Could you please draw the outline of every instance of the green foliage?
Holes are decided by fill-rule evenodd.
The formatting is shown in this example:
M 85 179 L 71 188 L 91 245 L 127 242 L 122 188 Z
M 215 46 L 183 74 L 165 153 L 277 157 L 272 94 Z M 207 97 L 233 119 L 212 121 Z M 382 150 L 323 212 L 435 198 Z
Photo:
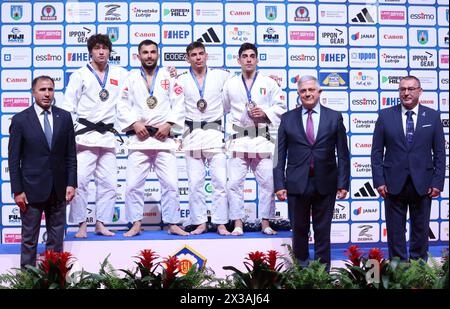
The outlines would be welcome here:
M 245 271 L 240 270 L 233 266 L 222 267 L 233 272 L 224 279 L 216 277 L 210 268 L 199 269 L 194 264 L 184 276 L 180 275 L 180 263 L 176 257 L 168 257 L 157 263 L 155 253 L 150 250 L 142 250 L 133 270 L 116 270 L 109 261 L 109 255 L 101 262 L 99 273 L 90 273 L 83 270 L 70 273 L 73 264 L 71 255 L 67 253 L 46 252 L 39 262 L 37 267 L 28 266 L 23 269 L 14 269 L 0 276 L 0 289 L 166 289 L 189 289 L 208 288 L 231 289 L 330 289 L 334 288 L 343 289 L 448 289 L 449 271 L 448 249 L 440 260 L 429 257 L 429 263 L 422 260 L 415 260 L 404 262 L 397 258 L 390 260 L 384 260 L 378 249 L 372 249 L 367 259 L 357 246 L 349 247 L 349 259 L 342 268 L 333 269 L 332 274 L 328 273 L 325 265 L 317 261 L 311 262 L 309 266 L 304 268 L 300 267 L 293 254 L 291 246 L 287 246 L 290 258 L 280 256 L 276 251 L 260 252 L 251 252 L 244 261 Z M 378 274 L 375 280 L 369 276 L 373 273 Z M 374 261 L 378 261 L 377 267 L 374 266 Z
M 0 285 L 0 289 L 32 289 L 34 286 L 34 279 L 32 275 L 27 271 L 20 269 L 14 269 L 7 273 L 0 276 L 0 283 L 5 283 L 5 285 Z
M 102 288 L 109 289 L 127 289 L 131 288 L 130 282 L 126 279 L 122 278 L 118 275 L 118 271 L 113 267 L 109 261 L 109 254 L 100 265 L 100 269 L 98 275 L 93 274 L 91 275 L 92 283 Z
M 411 260 L 410 264 L 400 278 L 400 283 L 402 288 L 425 289 L 429 289 L 433 288 L 434 284 L 438 277 L 436 271 L 431 267 L 423 260 Z
M 249 256 L 245 259 L 253 263 L 243 262 L 247 272 L 243 272 L 232 266 L 224 266 L 223 269 L 233 271 L 232 282 L 233 287 L 239 289 L 280 289 L 283 287 L 285 279 L 283 272 L 280 271 L 283 266 L 283 263 L 277 264 L 277 259 L 279 256 L 278 252 L 270 249 L 266 254 L 258 251 L 249 253 Z
M 284 278 L 284 288 L 295 289 L 328 289 L 333 288 L 333 278 L 326 269 L 326 265 L 317 261 L 312 261 L 307 267 L 303 268 L 299 265 L 295 257 L 291 245 L 286 244 L 287 249 L 289 253 L 290 261 L 284 256 L 285 265 L 290 265 L 283 274 Z
M 326 269 L 326 265 L 317 261 L 312 261 L 308 267 L 303 268 L 298 265 L 298 263 L 294 262 L 291 267 L 287 269 L 284 275 L 286 277 L 285 284 L 285 288 L 300 289 L 329 289 L 333 288 L 333 278 Z

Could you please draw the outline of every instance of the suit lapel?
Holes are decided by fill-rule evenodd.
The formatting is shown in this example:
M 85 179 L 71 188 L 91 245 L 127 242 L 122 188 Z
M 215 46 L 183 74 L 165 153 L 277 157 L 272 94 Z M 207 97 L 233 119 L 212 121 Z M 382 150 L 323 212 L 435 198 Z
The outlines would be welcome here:
M 45 144 L 45 148 L 46 146 L 48 150 L 50 150 L 43 130 L 38 118 L 38 117 L 34 108 L 32 105 L 28 111 L 28 117 L 31 129 L 35 132 L 37 132 L 37 134 L 41 140 L 41 143 Z
M 422 107 L 420 104 L 419 106 L 417 118 L 417 121 L 416 126 L 414 131 L 413 140 L 410 147 L 413 147 L 414 144 L 417 139 L 418 134 L 420 134 L 422 130 L 422 126 L 426 121 L 426 112 Z
M 401 140 L 404 147 L 407 148 L 407 143 L 406 138 L 403 127 L 403 121 L 401 104 L 398 104 L 394 110 L 394 120 L 393 122 L 396 127 L 395 130 L 398 132 L 398 136 L 400 136 L 399 140 Z
M 323 135 L 324 128 L 328 122 L 326 118 L 327 118 L 327 114 L 325 109 L 320 105 L 319 107 L 320 109 L 319 125 L 317 133 L 317 135 L 315 138 L 315 143 L 317 143 L 317 142 L 321 136 L 322 135 Z
M 296 110 L 297 114 L 295 118 L 300 120 L 295 122 L 299 127 L 298 133 L 299 132 L 300 132 L 301 138 L 301 140 L 307 140 L 305 129 L 303 123 L 303 107 L 298 107 Z M 307 144 L 309 145 L 308 141 Z
M 59 111 L 54 107 L 52 108 L 53 114 L 53 119 L 52 144 L 52 150 L 55 145 L 56 139 L 56 138 L 61 126 L 61 119 Z

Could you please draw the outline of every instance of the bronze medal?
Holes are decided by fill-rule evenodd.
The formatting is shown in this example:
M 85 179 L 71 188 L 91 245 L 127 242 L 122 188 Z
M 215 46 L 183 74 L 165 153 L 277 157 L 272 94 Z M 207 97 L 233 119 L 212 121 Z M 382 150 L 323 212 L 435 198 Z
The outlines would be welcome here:
M 206 100 L 205 100 L 202 98 L 197 101 L 197 107 L 199 110 L 199 111 L 203 113 L 206 109 L 207 108 L 207 104 Z
M 252 110 L 250 109 L 252 109 L 256 107 L 256 103 L 253 101 L 251 100 L 246 103 L 246 108 L 248 112 Z
M 102 102 L 103 102 L 107 101 L 109 97 L 109 93 L 106 89 L 102 89 L 99 93 L 99 97 Z

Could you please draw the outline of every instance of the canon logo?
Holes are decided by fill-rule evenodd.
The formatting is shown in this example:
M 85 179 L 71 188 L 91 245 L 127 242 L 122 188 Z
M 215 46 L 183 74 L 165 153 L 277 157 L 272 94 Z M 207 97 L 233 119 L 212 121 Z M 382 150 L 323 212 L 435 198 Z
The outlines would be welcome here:
M 384 37 L 384 39 L 391 40 L 403 40 L 404 38 L 404 36 L 402 35 L 392 35 L 386 34 L 382 37 Z
M 135 37 L 148 38 L 152 38 L 156 37 L 156 34 L 154 33 L 149 33 L 135 32 L 134 35 Z
M 366 143 L 356 143 L 355 146 L 357 148 L 371 148 L 372 146 L 372 144 Z
M 249 11 L 236 11 L 232 10 L 231 12 L 230 10 L 230 15 L 233 16 L 250 16 L 251 14 L 251 12 Z
M 27 83 L 28 81 L 28 79 L 26 78 L 13 78 L 7 77 L 6 80 L 7 83 Z

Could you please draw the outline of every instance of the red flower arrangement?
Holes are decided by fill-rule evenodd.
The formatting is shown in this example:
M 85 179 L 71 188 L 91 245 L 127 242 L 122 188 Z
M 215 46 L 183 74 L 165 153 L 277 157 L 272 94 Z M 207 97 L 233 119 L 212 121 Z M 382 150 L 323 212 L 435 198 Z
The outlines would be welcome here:
M 244 273 L 233 266 L 226 266 L 222 269 L 231 270 L 234 272 L 234 278 L 235 282 L 238 287 L 250 289 L 273 288 L 281 288 L 283 277 L 280 271 L 284 265 L 283 263 L 277 264 L 278 259 L 281 255 L 275 250 L 269 250 L 267 254 L 259 251 L 251 252 L 248 255 L 245 259 L 244 264 L 248 272 Z M 252 263 L 246 262 L 251 261 Z
M 44 280 L 49 286 L 52 285 L 59 284 L 59 288 L 65 288 L 66 284 L 66 277 L 68 273 L 71 269 L 73 265 L 73 260 L 74 258 L 70 252 L 56 252 L 52 250 L 46 250 L 41 256 L 39 261 L 38 268 L 43 271 L 46 277 Z M 53 280 L 58 281 L 53 283 Z

